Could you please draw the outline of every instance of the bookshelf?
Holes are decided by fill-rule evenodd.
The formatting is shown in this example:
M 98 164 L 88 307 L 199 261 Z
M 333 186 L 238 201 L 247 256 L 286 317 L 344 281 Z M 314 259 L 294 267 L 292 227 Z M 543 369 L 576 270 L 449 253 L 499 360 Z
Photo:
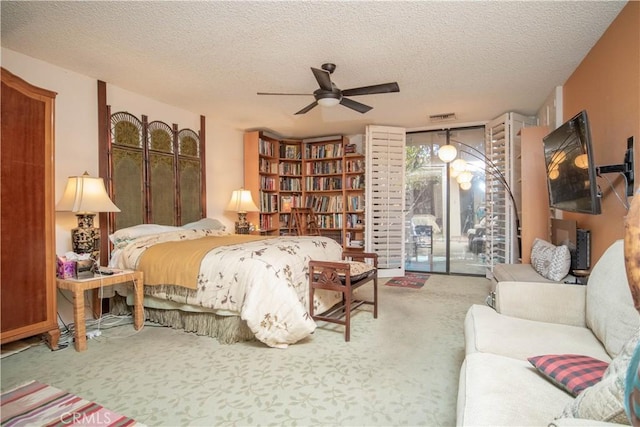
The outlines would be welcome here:
M 302 139 L 298 140 L 279 138 L 261 131 L 245 132 L 245 188 L 251 191 L 261 210 L 259 213 L 248 213 L 248 220 L 258 226 L 260 234 L 271 235 L 283 235 L 288 233 L 292 208 L 311 208 L 315 213 L 321 235 L 333 238 L 348 249 L 362 249 L 364 245 L 364 183 L 365 159 L 361 144 L 351 144 L 346 137 L 338 136 Z

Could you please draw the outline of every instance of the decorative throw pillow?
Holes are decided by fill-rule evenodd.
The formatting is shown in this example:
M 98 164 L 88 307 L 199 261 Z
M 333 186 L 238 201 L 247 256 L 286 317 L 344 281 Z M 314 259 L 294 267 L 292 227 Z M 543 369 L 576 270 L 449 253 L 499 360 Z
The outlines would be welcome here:
M 601 379 L 609 364 L 602 361 L 588 356 L 572 354 L 557 354 L 555 355 L 545 355 L 527 358 L 528 360 L 543 376 L 559 387 L 565 390 L 575 397 L 586 388 L 598 383 Z
M 565 407 L 560 418 L 579 418 L 623 424 L 630 424 L 625 412 L 624 401 L 625 379 L 630 361 L 640 337 L 640 328 L 624 346 L 620 353 L 614 358 L 605 372 L 601 381 L 591 387 L 587 388 Z
M 563 245 L 557 246 L 536 237 L 533 244 L 531 254 L 531 263 L 533 268 L 541 275 L 549 280 L 558 281 L 562 280 L 568 273 L 570 269 L 571 257 L 568 247 Z

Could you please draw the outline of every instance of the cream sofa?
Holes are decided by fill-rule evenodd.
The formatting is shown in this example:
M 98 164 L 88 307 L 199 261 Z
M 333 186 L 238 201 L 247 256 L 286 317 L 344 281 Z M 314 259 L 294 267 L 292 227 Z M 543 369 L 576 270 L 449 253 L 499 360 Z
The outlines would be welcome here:
M 576 354 L 590 356 L 610 363 L 611 373 L 627 363 L 638 339 L 640 328 L 640 317 L 635 309 L 626 278 L 622 239 L 613 244 L 594 267 L 587 286 L 557 283 L 513 282 L 499 282 L 496 291 L 496 310 L 484 305 L 473 305 L 468 312 L 464 323 L 466 353 L 460 374 L 457 408 L 457 425 L 479 426 L 570 425 L 600 425 L 593 418 L 599 409 L 610 422 L 614 420 L 613 415 L 618 415 L 617 421 L 627 421 L 618 401 L 611 403 L 597 393 L 619 394 L 620 375 L 605 376 L 601 382 L 583 391 L 576 399 L 543 377 L 528 361 L 529 357 L 552 354 Z M 569 406 L 585 419 L 558 419 Z M 590 408 L 593 402 L 610 407 Z

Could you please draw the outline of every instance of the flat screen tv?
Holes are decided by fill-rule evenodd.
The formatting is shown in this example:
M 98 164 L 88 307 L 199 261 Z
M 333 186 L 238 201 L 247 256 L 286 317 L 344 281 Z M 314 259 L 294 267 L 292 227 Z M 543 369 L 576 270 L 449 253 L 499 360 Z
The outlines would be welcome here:
M 601 214 L 601 207 L 599 193 L 596 181 L 596 167 L 594 161 L 592 144 L 588 117 L 586 111 L 582 111 L 543 138 L 550 206 L 565 211 L 593 214 Z

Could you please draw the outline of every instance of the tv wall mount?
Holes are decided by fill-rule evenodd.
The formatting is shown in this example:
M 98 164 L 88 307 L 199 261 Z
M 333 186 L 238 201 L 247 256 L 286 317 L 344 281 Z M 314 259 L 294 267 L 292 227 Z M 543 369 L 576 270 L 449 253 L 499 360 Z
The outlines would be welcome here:
M 634 137 L 632 136 L 627 139 L 627 147 L 624 158 L 624 162 L 621 164 L 598 166 L 596 168 L 596 172 L 598 176 L 609 173 L 622 173 L 626 179 L 626 193 L 627 197 L 633 196 L 634 192 L 634 154 L 633 150 L 634 142 Z

